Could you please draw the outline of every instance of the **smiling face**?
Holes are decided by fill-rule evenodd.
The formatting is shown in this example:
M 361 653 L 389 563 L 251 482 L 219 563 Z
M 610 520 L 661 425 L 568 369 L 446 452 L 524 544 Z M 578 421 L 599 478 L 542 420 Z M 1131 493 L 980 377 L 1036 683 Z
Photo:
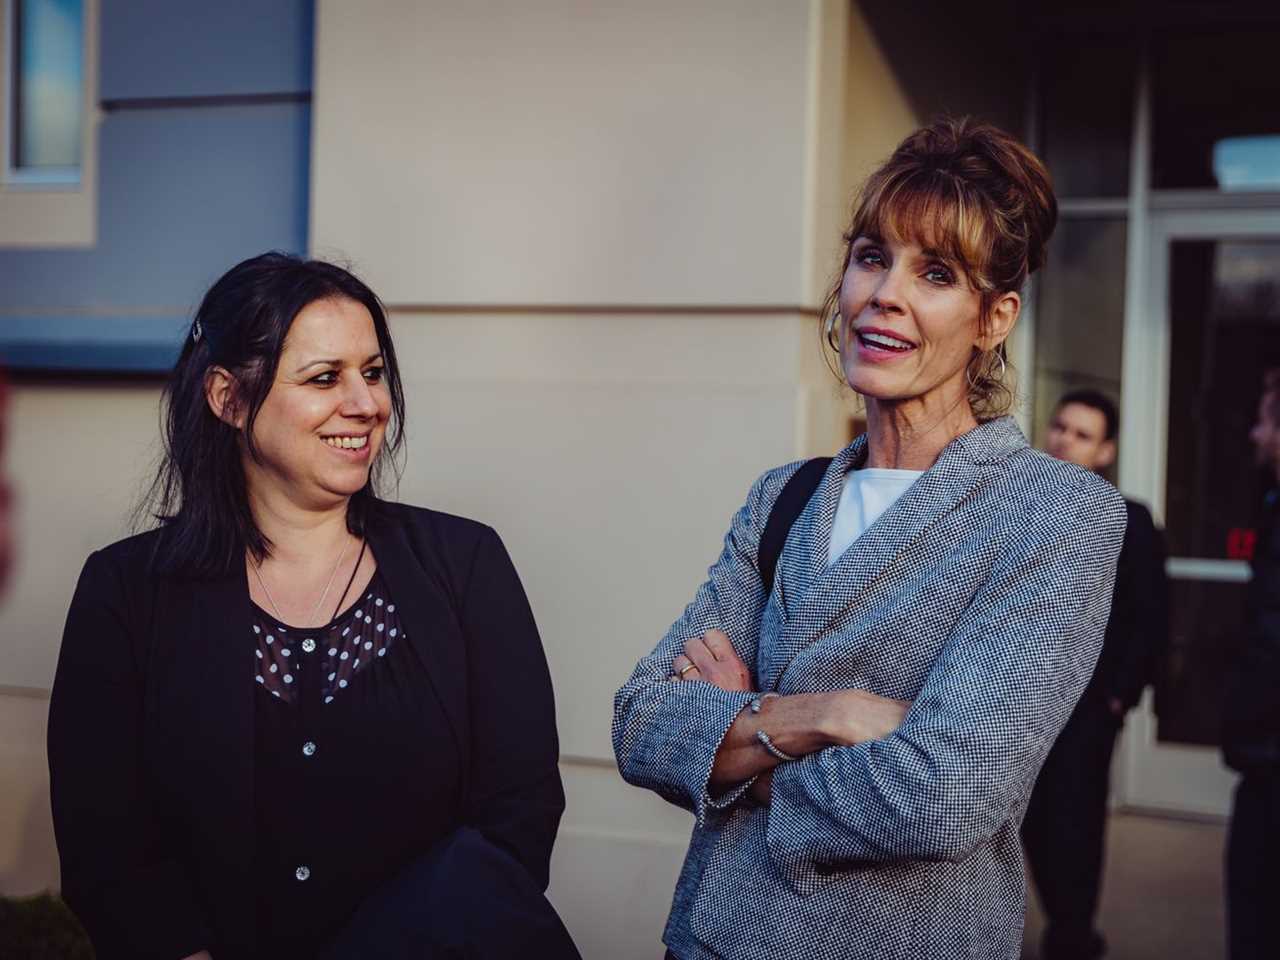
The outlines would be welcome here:
M 364 487 L 383 441 L 392 404 L 389 389 L 383 378 L 384 366 L 372 316 L 364 305 L 343 297 L 315 301 L 299 312 L 291 324 L 278 363 L 275 379 L 254 421 L 253 435 L 257 458 L 245 455 L 244 466 L 250 494 L 258 498 L 282 492 L 290 502 L 305 508 L 326 509 L 340 503 Z
M 895 402 L 916 400 L 929 407 L 940 401 L 947 408 L 967 402 L 966 370 L 975 349 L 991 349 L 1004 339 L 1016 315 L 1017 295 L 1013 293 L 1012 317 L 1004 317 L 1010 307 L 998 301 L 996 315 L 984 335 L 981 319 L 982 299 L 958 266 L 937 252 L 912 241 L 883 239 L 864 235 L 855 238 L 840 290 L 841 356 L 844 377 L 852 389 L 870 399 Z

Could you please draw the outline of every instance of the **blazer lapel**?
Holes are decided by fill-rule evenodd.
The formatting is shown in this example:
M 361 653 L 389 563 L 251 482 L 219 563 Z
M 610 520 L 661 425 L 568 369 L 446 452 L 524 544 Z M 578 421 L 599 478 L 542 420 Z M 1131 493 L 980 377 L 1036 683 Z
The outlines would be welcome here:
M 827 564 L 830 537 L 846 473 L 865 462 L 865 437 L 861 437 L 834 458 L 819 490 L 794 527 L 782 554 L 779 577 L 784 590 L 786 619 L 761 671 L 762 689 L 774 689 L 797 654 L 824 635 L 838 618 L 847 617 L 851 609 L 868 596 L 870 589 L 904 551 L 942 517 L 954 510 L 977 486 L 981 477 L 979 465 L 1027 443 L 1016 426 L 1007 417 L 984 424 L 951 442 L 930 468 L 831 565 Z
M 415 550 L 404 525 L 397 523 L 375 504 L 370 511 L 366 534 L 380 571 L 400 612 L 405 633 L 426 670 L 433 690 L 448 720 L 452 737 L 460 758 L 466 760 L 469 731 L 466 715 L 465 681 L 467 666 L 461 635 L 462 628 L 457 611 L 460 603 L 443 575 L 443 561 L 441 557 L 421 556 Z

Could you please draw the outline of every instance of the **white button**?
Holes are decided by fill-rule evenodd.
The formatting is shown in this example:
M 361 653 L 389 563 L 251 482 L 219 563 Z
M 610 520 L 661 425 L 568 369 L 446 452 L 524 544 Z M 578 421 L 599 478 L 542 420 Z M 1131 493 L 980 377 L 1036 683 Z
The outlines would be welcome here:
M 316 644 L 313 638 L 305 638 L 302 642 L 301 646 L 304 652 L 309 653 L 313 652 L 316 648 Z
M 311 875 L 310 869 L 304 865 L 296 867 L 295 876 L 298 881 L 306 881 Z
M 309 757 L 313 756 L 316 752 L 317 748 L 315 743 L 311 741 L 306 741 L 301 749 L 304 756 Z

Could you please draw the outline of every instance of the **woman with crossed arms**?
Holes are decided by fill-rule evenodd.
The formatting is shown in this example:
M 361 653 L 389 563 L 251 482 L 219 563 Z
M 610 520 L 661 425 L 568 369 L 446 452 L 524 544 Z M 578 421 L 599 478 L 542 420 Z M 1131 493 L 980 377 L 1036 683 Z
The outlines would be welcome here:
M 696 822 L 663 940 L 676 960 L 830 958 L 1016 958 L 1020 950 L 1025 888 L 1018 828 L 1039 767 L 1090 677 L 1101 647 L 1126 514 L 1119 494 L 1095 475 L 1032 450 L 1009 416 L 1003 345 L 1019 316 L 1023 282 L 1042 263 L 1057 211 L 1048 173 L 1027 149 L 1000 130 L 966 121 L 942 121 L 913 133 L 866 183 L 855 207 L 842 272 L 825 311 L 826 334 L 848 386 L 865 400 L 868 430 L 817 472 L 792 463 L 763 474 L 732 521 L 723 550 L 690 605 L 617 694 L 612 731 L 622 776 L 696 813 Z M 773 507 L 794 476 L 785 500 L 800 504 L 779 558 L 762 557 L 762 537 Z

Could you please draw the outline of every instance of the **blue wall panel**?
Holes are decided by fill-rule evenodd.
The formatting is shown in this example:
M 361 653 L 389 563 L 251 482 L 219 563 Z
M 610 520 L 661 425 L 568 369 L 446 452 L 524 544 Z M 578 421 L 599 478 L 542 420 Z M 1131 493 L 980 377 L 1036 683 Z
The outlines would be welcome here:
M 98 246 L 88 250 L 0 252 L 0 309 L 13 313 L 26 306 L 43 310 L 67 307 L 172 307 L 180 311 L 225 268 L 245 256 L 272 247 L 301 252 L 306 242 L 309 105 L 274 105 L 132 111 L 109 114 L 101 126 L 100 215 Z
M 294 92 L 310 92 L 312 85 L 313 2 L 306 0 L 103 0 L 101 11 L 101 99 L 144 98 Z
M 88 250 L 0 250 L 0 359 L 16 367 L 113 370 L 130 372 L 163 370 L 172 360 L 200 296 L 214 279 L 239 260 L 271 248 L 303 253 L 306 244 L 310 148 L 310 106 L 302 101 L 234 105 L 192 105 L 113 110 L 105 115 L 99 134 L 98 241 Z M 102 38 L 104 71 L 115 70 L 115 88 L 108 91 L 104 72 L 103 97 L 159 97 L 282 91 L 284 79 L 291 78 L 289 90 L 306 92 L 310 85 L 311 2 L 120 2 L 104 2 Z

